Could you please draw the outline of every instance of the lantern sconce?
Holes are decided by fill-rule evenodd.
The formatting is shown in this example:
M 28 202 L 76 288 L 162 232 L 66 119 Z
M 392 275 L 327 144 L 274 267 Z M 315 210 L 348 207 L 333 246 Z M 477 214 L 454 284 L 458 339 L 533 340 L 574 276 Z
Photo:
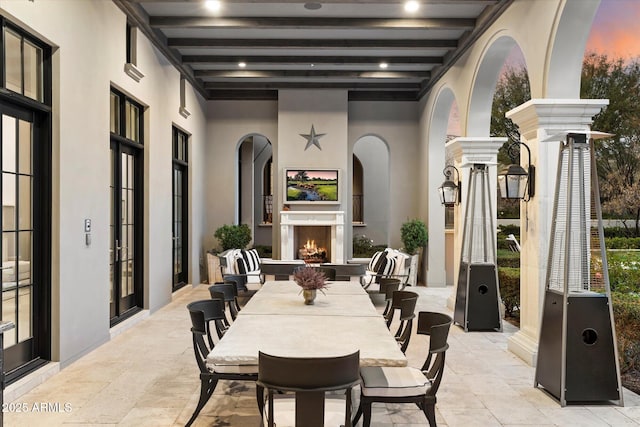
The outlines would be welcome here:
M 534 196 L 535 188 L 535 166 L 531 164 L 531 155 L 529 147 L 524 142 L 514 141 L 507 148 L 507 152 L 513 163 L 505 168 L 498 176 L 498 183 L 502 199 L 519 199 L 528 202 Z M 526 148 L 528 155 L 528 171 L 521 166 L 515 162 L 520 150 L 515 147 L 522 146 Z
M 460 175 L 458 169 L 452 165 L 448 165 L 442 170 L 446 178 L 442 185 L 438 188 L 441 202 L 442 205 L 446 207 L 451 207 L 460 203 L 461 199 L 461 190 Z M 451 180 L 451 176 L 454 170 L 456 173 L 456 178 L 455 182 Z

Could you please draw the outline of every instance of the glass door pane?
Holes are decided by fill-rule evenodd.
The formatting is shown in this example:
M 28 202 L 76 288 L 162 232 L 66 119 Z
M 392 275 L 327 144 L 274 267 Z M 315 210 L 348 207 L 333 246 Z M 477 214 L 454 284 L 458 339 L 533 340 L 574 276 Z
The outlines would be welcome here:
M 1 308 L 2 320 L 13 322 L 16 327 L 4 334 L 4 347 L 7 351 L 6 356 L 6 371 L 10 370 L 31 360 L 33 353 L 34 326 L 33 321 L 34 292 L 33 273 L 33 243 L 34 239 L 33 216 L 33 193 L 34 177 L 32 169 L 33 138 L 34 132 L 33 122 L 4 113 L 1 118 L 2 136 L 2 170 L 0 174 L 2 193 L 2 245 L 0 249 L 2 280 L 2 293 Z

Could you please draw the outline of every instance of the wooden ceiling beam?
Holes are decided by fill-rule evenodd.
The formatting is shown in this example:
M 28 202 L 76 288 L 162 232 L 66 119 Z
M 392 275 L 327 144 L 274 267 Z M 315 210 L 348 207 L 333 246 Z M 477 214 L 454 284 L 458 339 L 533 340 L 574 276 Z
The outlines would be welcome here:
M 168 46 L 174 48 L 226 48 L 230 49 L 245 48 L 280 49 L 296 49 L 300 48 L 323 49 L 382 49 L 386 48 L 399 49 L 441 49 L 446 50 L 458 48 L 458 41 L 453 39 L 410 39 L 406 40 L 388 39 L 378 39 L 374 40 L 368 39 L 230 39 L 208 38 L 168 38 Z
M 325 64 L 344 65 L 348 64 L 371 65 L 378 65 L 382 59 L 378 56 L 282 56 L 278 55 L 266 56 L 248 56 L 236 55 L 232 56 L 224 55 L 184 55 L 182 59 L 184 63 L 193 64 L 236 64 L 241 61 L 253 64 L 281 64 L 285 65 L 304 64 Z M 443 58 L 439 56 L 391 56 L 383 58 L 390 64 L 421 64 L 430 65 L 434 64 L 438 65 L 443 63 Z
M 361 78 L 394 80 L 395 79 L 423 79 L 429 77 L 429 72 L 423 71 L 367 71 L 335 70 L 195 70 L 194 74 L 196 78 L 205 79 L 218 78 L 216 79 L 229 78 L 240 80 L 250 78 L 296 78 L 300 77 L 307 78 L 335 78 L 356 79 Z
M 410 18 L 406 19 L 386 18 L 359 18 L 307 17 L 237 17 L 233 18 L 207 17 L 153 16 L 149 20 L 150 25 L 155 28 L 163 29 L 174 28 L 205 28 L 228 29 L 343 29 L 347 30 L 368 29 L 447 29 L 470 30 L 474 28 L 476 20 L 472 18 Z

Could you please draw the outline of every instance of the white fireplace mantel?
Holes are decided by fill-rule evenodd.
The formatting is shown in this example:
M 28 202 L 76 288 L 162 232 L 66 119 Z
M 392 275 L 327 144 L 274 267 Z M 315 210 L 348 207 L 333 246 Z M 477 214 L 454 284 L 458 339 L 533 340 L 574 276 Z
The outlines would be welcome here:
M 344 240 L 344 211 L 280 211 L 280 217 L 281 241 L 281 258 L 284 260 L 294 260 L 296 248 L 294 248 L 294 228 L 297 226 L 331 226 L 331 263 L 345 263 Z

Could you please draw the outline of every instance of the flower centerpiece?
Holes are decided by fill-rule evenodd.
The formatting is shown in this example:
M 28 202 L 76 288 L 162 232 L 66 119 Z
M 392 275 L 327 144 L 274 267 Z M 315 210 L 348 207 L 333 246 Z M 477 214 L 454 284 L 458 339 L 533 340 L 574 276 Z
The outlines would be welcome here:
M 301 287 L 304 298 L 307 305 L 314 304 L 317 289 L 324 293 L 323 289 L 327 287 L 326 278 L 323 272 L 318 271 L 312 267 L 305 266 L 297 269 L 294 271 L 293 276 L 294 281 Z

